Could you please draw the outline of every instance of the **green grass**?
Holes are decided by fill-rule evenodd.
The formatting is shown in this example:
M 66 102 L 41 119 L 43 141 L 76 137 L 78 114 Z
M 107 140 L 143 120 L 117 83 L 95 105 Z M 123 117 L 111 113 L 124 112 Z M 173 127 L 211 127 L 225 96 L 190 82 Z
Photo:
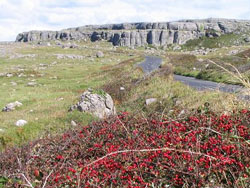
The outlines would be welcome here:
M 189 50 L 193 50 L 200 47 L 209 48 L 215 48 L 226 47 L 231 46 L 236 44 L 235 41 L 239 41 L 239 43 L 243 43 L 243 39 L 242 35 L 232 34 L 227 34 L 223 35 L 219 36 L 221 37 L 216 37 L 212 38 L 204 37 L 201 38 L 188 41 L 187 43 L 182 46 L 182 49 Z
M 198 108 L 202 106 L 207 102 L 211 104 L 211 108 L 216 111 L 225 111 L 229 109 L 234 106 L 233 102 L 235 99 L 232 95 L 226 94 L 221 93 L 217 91 L 211 92 L 206 91 L 202 92 L 199 92 L 193 89 L 183 85 L 182 83 L 173 81 L 171 77 L 163 77 L 155 76 L 149 80 L 142 83 L 137 87 L 129 93 L 127 101 L 123 103 L 120 107 L 121 110 L 127 110 L 135 112 L 142 112 L 150 114 L 153 113 L 161 113 L 168 112 L 172 110 L 181 109 L 185 109 L 191 111 Z M 157 102 L 147 106 L 144 101 L 149 98 L 157 98 Z M 175 103 L 179 100 L 179 104 Z
M 180 100 L 181 104 L 178 108 L 186 108 L 191 110 L 207 102 L 212 102 L 215 109 L 227 110 L 233 108 L 233 104 L 234 97 L 217 92 L 198 92 L 172 80 L 168 68 L 169 60 L 160 71 L 155 73 L 149 78 L 144 78 L 142 70 L 135 68 L 135 65 L 143 60 L 144 51 L 140 49 L 133 50 L 123 47 L 115 50 L 110 44 L 101 42 L 95 43 L 79 43 L 79 49 L 63 49 L 59 47 L 34 47 L 28 44 L 16 44 L 13 46 L 7 46 L 11 51 L 10 57 L 13 53 L 24 54 L 36 54 L 36 58 L 25 58 L 11 59 L 7 57 L 1 59 L 0 68 L 0 73 L 11 73 L 15 76 L 9 78 L 5 77 L 0 77 L 0 109 L 10 102 L 19 101 L 24 105 L 12 112 L 0 112 L 0 128 L 5 131 L 0 133 L 0 150 L 11 145 L 20 145 L 32 140 L 61 133 L 68 129 L 73 128 L 70 123 L 72 120 L 81 125 L 85 125 L 97 119 L 89 114 L 84 114 L 76 111 L 69 113 L 68 110 L 71 105 L 76 103 L 81 93 L 89 88 L 93 88 L 98 94 L 103 94 L 103 90 L 107 92 L 113 97 L 118 111 L 125 111 L 150 113 L 154 111 L 161 113 L 165 110 L 169 110 L 177 108 L 175 104 L 176 100 Z M 172 59 L 181 67 L 185 64 L 188 64 L 187 70 L 191 69 L 196 61 L 196 56 L 177 56 Z M 83 60 L 73 59 L 57 59 L 55 54 L 75 54 L 84 56 Z M 28 120 L 28 124 L 21 128 L 14 126 L 15 122 L 20 119 Z M 146 107 L 145 100 L 152 97 L 157 98 L 158 102 Z M 96 58 L 96 52 L 100 50 L 106 55 L 102 58 Z M 32 87 L 26 85 L 33 80 L 38 84 Z M 120 92 L 120 87 L 125 87 L 125 93 Z M 199 74 L 195 70 L 189 74 L 194 75 Z M 44 70 L 40 64 L 47 64 Z M 22 72 L 26 77 L 18 77 Z M 16 86 L 12 86 L 11 82 L 17 82 Z
M 57 47 L 40 47 L 32 48 L 32 45 L 23 44 L 22 49 L 14 48 L 17 53 L 24 54 L 37 54 L 36 58 L 32 59 L 18 58 L 20 59 L 11 59 L 5 58 L 0 65 L 0 72 L 12 72 L 14 76 L 10 78 L 4 77 L 0 77 L 0 109 L 10 102 L 19 101 L 24 105 L 12 112 L 5 113 L 0 111 L 0 128 L 5 130 L 4 133 L 0 133 L 0 148 L 11 144 L 16 145 L 37 138 L 47 135 L 57 134 L 71 128 L 70 122 L 73 120 L 82 124 L 87 124 L 96 118 L 89 115 L 76 112 L 68 113 L 69 107 L 76 102 L 83 91 L 89 88 L 98 88 L 105 83 L 108 78 L 100 75 L 103 67 L 113 65 L 130 58 L 128 55 L 120 53 L 113 53 L 104 50 L 105 57 L 100 59 L 95 57 L 96 50 L 91 50 L 86 48 L 80 49 L 64 49 Z M 78 60 L 64 59 L 60 60 L 56 59 L 55 53 L 67 54 L 78 54 L 86 56 L 90 55 L 93 57 L 87 57 L 82 60 Z M 25 127 L 19 128 L 14 125 L 18 119 L 24 119 L 29 122 Z M 17 66 L 24 69 L 23 73 L 27 77 L 18 77 L 19 74 Z M 33 87 L 26 86 L 32 79 L 38 84 Z M 44 70 L 39 68 L 41 63 L 49 66 Z M 17 86 L 12 86 L 10 82 L 16 82 Z M 52 65 L 56 60 L 57 64 Z

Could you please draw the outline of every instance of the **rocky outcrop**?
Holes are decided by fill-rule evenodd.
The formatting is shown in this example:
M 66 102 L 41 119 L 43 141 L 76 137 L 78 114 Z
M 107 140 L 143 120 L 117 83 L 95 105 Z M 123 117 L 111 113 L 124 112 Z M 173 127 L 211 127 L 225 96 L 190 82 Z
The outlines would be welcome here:
M 101 40 L 105 40 L 111 42 L 115 46 L 126 46 L 130 47 L 137 46 L 153 45 L 158 46 L 165 46 L 171 44 L 183 44 L 192 39 L 196 39 L 203 36 L 212 37 L 216 37 L 222 34 L 243 32 L 250 30 L 250 21 L 241 20 L 219 19 L 206 19 L 204 20 L 182 20 L 174 22 L 143 23 L 129 23 L 117 24 L 95 25 L 89 25 L 81 27 L 67 29 L 60 31 L 31 31 L 18 34 L 15 42 L 35 42 L 39 41 L 62 40 L 62 41 L 77 40 L 83 41 L 90 40 L 93 42 Z

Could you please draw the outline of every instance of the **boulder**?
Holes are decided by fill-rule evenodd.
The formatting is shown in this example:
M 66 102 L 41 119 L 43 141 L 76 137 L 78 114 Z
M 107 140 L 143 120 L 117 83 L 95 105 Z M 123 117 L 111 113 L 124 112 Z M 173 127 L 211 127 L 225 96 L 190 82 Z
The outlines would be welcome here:
M 2 110 L 4 112 L 9 112 L 15 110 L 16 107 L 19 107 L 23 105 L 23 104 L 17 101 L 16 102 L 10 103 L 5 106 Z
M 38 84 L 35 82 L 29 82 L 28 81 L 27 86 L 32 87 L 36 86 Z
M 96 54 L 97 59 L 98 58 L 100 58 L 104 57 L 104 55 L 102 51 L 98 51 Z
M 244 37 L 244 41 L 248 43 L 250 42 L 250 37 L 246 37 L 245 39 Z
M 120 91 L 125 91 L 125 88 L 124 87 L 120 87 Z
M 18 120 L 15 124 L 16 126 L 21 127 L 27 124 L 28 122 L 25 120 Z
M 101 119 L 103 119 L 116 114 L 114 103 L 110 95 L 102 91 L 100 91 L 94 92 L 93 90 L 89 89 L 80 96 L 80 101 L 75 105 L 71 106 L 71 109 L 70 107 L 69 111 L 78 110 L 81 112 L 87 112 L 96 116 Z
M 71 122 L 71 126 L 75 127 L 76 125 L 77 127 L 77 124 L 73 119 Z
M 146 105 L 149 105 L 153 103 L 157 102 L 157 98 L 148 98 L 150 99 L 146 99 Z
M 6 77 L 11 78 L 9 77 L 13 77 L 13 74 L 12 73 L 8 73 L 7 72 Z
M 0 73 L 0 77 L 5 77 L 6 75 L 6 73 Z

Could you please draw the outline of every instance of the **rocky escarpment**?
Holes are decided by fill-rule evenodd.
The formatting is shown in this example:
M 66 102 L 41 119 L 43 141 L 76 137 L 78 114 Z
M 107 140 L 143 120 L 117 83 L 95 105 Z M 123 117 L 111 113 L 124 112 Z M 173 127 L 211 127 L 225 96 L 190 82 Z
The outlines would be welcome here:
M 244 32 L 250 30 L 250 21 L 240 20 L 218 19 L 206 19 L 204 20 L 184 20 L 173 22 L 147 23 L 131 23 L 117 24 L 95 25 L 89 25 L 81 27 L 67 29 L 59 31 L 31 31 L 18 34 L 15 42 L 32 42 L 56 40 L 61 40 L 65 41 L 72 40 L 90 40 L 93 42 L 101 40 L 111 41 L 114 46 L 129 46 L 129 47 L 150 45 L 161 46 L 165 46 L 171 44 L 183 44 L 192 39 L 196 39 L 203 36 L 212 37 L 220 36 L 222 34 Z

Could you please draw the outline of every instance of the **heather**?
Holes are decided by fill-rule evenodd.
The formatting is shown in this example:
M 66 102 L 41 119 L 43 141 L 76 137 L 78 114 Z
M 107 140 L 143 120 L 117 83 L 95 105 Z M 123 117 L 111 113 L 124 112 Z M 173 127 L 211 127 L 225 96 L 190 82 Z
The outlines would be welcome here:
M 150 115 L 146 116 L 137 114 L 122 113 L 117 116 L 98 122 L 94 122 L 87 126 L 83 125 L 73 130 L 68 131 L 61 135 L 34 141 L 20 148 L 10 148 L 0 155 L 0 170 L 2 186 L 7 187 L 128 187 L 246 187 L 250 187 L 250 146 L 250 111 L 246 109 L 223 114 L 214 113 L 207 108 L 188 114 L 179 119 L 177 110 L 173 116 L 157 115 Z

